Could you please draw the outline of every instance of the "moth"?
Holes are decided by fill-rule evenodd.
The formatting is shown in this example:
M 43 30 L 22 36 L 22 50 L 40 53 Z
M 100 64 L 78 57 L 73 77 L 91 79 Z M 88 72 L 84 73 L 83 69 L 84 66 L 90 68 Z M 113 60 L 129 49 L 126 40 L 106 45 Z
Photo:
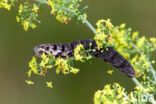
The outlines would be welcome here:
M 74 53 L 74 49 L 75 49 L 77 45 L 82 44 L 84 46 L 85 50 L 89 50 L 90 49 L 95 51 L 90 51 L 90 53 L 91 55 L 97 57 L 95 58 L 100 58 L 104 60 L 106 62 L 108 62 L 120 71 L 125 75 L 130 78 L 135 77 L 135 71 L 132 65 L 121 55 L 114 49 L 112 47 L 108 47 L 98 50 L 97 47 L 96 41 L 91 39 L 87 39 L 89 40 L 79 40 L 67 43 L 58 43 L 44 44 L 40 44 L 34 47 L 33 49 L 35 56 L 39 57 L 44 53 L 48 55 L 48 54 L 52 54 L 53 56 L 60 57 L 73 57 Z

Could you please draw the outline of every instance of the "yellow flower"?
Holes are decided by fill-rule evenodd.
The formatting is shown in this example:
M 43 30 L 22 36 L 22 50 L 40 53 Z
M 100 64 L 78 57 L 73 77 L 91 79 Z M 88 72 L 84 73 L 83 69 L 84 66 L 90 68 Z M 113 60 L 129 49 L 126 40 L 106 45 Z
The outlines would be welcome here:
M 77 74 L 79 71 L 79 69 L 72 67 L 71 68 L 70 72 L 74 74 Z
M 48 65 L 49 59 L 44 52 L 41 57 L 42 59 L 40 65 L 41 67 L 45 68 L 46 66 L 47 63 Z
M 120 29 L 121 29 L 125 28 L 126 24 L 124 23 L 120 25 Z
M 135 89 L 142 92 L 144 88 L 141 86 L 136 86 Z
M 79 46 L 78 44 L 74 50 L 74 54 L 75 60 L 83 62 L 84 61 L 83 58 L 83 54 L 82 53 L 84 49 L 84 46 L 81 44 L 79 44 Z
M 133 96 L 133 92 L 132 92 L 129 94 L 131 102 L 134 104 L 135 104 L 135 103 L 137 100 L 137 98 Z
M 41 56 L 42 59 L 46 59 L 47 57 L 45 53 L 44 52 Z
M 29 85 L 33 85 L 35 83 L 30 80 L 25 80 L 25 82 Z
M 28 73 L 28 77 L 30 77 L 32 72 L 32 70 L 29 70 Z
M 23 9 L 23 5 L 21 4 L 20 3 L 19 10 L 19 11 L 17 12 L 22 13 Z
M 0 8 L 4 8 L 10 11 L 11 6 L 8 2 L 8 0 L 1 0 L 0 3 Z
M 137 47 L 142 48 L 142 47 L 145 42 L 146 38 L 144 36 L 140 38 L 137 42 Z
M 30 27 L 33 29 L 34 29 L 38 26 L 37 25 L 33 23 L 29 25 L 31 26 Z
M 107 73 L 112 75 L 113 71 L 114 70 L 108 70 Z
M 16 17 L 16 21 L 19 22 L 20 22 L 20 19 L 17 15 Z
M 57 66 L 56 72 L 58 75 L 61 70 L 64 74 L 67 74 L 69 70 L 69 67 L 67 61 L 68 63 L 68 61 L 62 58 L 57 58 L 55 64 L 55 66 Z
M 98 48 L 97 46 L 98 50 L 104 45 L 105 42 L 106 44 L 106 41 L 105 41 L 107 37 L 105 34 L 97 34 L 96 36 L 95 34 L 94 40 L 96 41 Z
M 34 74 L 38 74 L 38 70 L 35 68 L 30 69 L 32 70 Z
M 151 37 L 150 40 L 153 44 L 154 46 L 155 49 L 156 47 L 156 38 L 155 37 Z
M 53 65 L 49 65 L 44 67 L 47 69 L 49 69 L 53 68 Z
M 112 23 L 111 23 L 110 19 L 104 20 L 105 24 L 106 22 L 106 27 L 110 29 L 113 27 Z
M 100 26 L 104 21 L 104 19 L 99 20 L 96 24 L 98 26 L 96 27 L 100 27 Z
M 59 16 L 57 14 L 56 18 L 59 22 L 63 23 L 63 19 Z
M 70 4 L 69 7 L 69 9 L 72 9 L 73 8 L 73 4 Z
M 36 14 L 38 12 L 39 8 L 35 3 L 33 6 L 33 9 L 32 9 Z
M 29 63 L 30 70 L 33 72 L 35 73 L 33 74 L 38 74 L 38 70 L 37 69 L 38 67 L 37 66 L 36 57 L 32 57 L 32 59 Z M 29 77 L 31 74 L 31 72 L 29 72 L 28 75 Z
M 53 88 L 52 83 L 53 82 L 46 82 L 47 87 L 49 88 Z
M 56 10 L 55 5 L 55 4 L 52 0 L 48 0 L 48 5 L 51 6 L 52 10 L 51 9 L 51 14 L 53 14 L 54 15 Z
M 137 40 L 139 33 L 140 32 L 133 32 L 132 35 L 132 39 L 134 42 L 136 38 Z
M 143 75 L 143 79 L 145 82 L 146 78 L 146 74 Z
M 25 19 L 22 23 L 23 26 L 25 31 L 27 31 L 29 27 L 30 23 L 26 20 Z
M 135 64 L 136 63 L 138 58 L 138 54 L 137 54 L 131 59 L 131 63 Z

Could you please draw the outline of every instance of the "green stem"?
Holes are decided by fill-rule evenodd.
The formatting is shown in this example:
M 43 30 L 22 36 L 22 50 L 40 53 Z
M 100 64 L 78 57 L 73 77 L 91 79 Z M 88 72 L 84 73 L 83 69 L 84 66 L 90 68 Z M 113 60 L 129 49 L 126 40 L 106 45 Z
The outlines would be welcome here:
M 91 25 L 91 24 L 88 20 L 83 17 L 83 15 L 80 15 L 80 19 L 81 17 L 82 21 L 84 21 L 84 22 L 90 29 L 94 34 L 95 32 L 96 29 L 92 26 L 94 25 Z M 61 5 L 55 4 L 56 9 L 57 8 L 61 8 L 61 9 L 66 11 L 69 12 L 70 12 L 76 15 L 76 14 L 78 14 L 73 11 L 66 8 L 59 6 Z M 47 1 L 48 0 L 34 0 L 36 1 L 43 4 L 48 4 Z
M 141 86 L 140 82 L 135 78 L 131 78 L 134 83 L 138 86 Z
M 84 21 L 84 22 L 89 28 L 92 32 L 96 34 L 96 30 L 93 26 L 92 24 L 91 26 L 91 24 L 87 19 L 82 16 L 84 15 L 80 15 L 80 19 L 81 17 L 82 21 Z

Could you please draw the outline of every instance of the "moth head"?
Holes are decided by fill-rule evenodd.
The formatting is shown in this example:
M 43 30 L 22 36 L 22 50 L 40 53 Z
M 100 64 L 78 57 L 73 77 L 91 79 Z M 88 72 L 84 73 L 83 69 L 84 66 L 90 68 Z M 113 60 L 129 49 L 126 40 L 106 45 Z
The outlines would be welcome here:
M 49 54 L 49 45 L 47 44 L 40 44 L 42 45 L 38 45 L 33 48 L 33 51 L 36 57 L 41 57 L 44 52 L 46 55 Z

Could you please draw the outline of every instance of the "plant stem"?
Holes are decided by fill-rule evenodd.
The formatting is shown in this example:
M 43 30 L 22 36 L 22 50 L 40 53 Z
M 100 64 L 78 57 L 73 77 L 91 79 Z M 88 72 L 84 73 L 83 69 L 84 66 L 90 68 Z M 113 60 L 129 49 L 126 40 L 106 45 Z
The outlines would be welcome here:
M 131 78 L 134 83 L 138 86 L 141 86 L 140 82 L 135 78 Z
M 81 17 L 82 21 L 84 21 L 84 22 L 89 28 L 94 34 L 95 32 L 95 28 L 94 28 L 92 24 L 91 26 L 91 24 L 88 20 L 83 17 L 83 15 L 80 15 L 80 19 Z M 59 7 L 61 6 L 56 4 L 55 5 L 56 8 L 60 8 L 68 12 L 70 12 L 76 15 L 77 14 L 73 11 L 63 7 Z M 47 4 L 48 4 L 47 1 L 48 0 L 34 0 L 40 3 Z
M 93 28 L 93 24 L 92 26 L 91 24 L 88 20 L 83 17 L 83 15 L 80 15 L 80 16 L 82 20 L 83 22 L 84 20 L 84 22 L 89 28 L 92 32 L 96 34 L 95 31 L 96 31 L 94 27 Z

